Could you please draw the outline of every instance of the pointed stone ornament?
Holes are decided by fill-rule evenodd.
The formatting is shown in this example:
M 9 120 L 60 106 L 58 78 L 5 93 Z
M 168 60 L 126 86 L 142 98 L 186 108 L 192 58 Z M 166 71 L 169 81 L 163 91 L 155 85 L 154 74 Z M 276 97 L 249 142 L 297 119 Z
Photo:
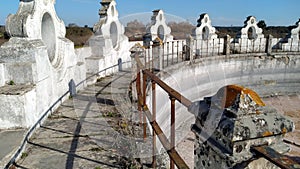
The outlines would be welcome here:
M 206 56 L 204 55 L 210 56 L 219 53 L 219 51 L 223 51 L 224 45 L 224 39 L 220 38 L 219 40 L 216 33 L 216 29 L 212 26 L 211 21 L 211 20 L 208 14 L 205 13 L 200 15 L 200 17 L 197 21 L 198 23 L 196 28 L 192 31 L 192 35 L 195 40 L 196 56 L 201 56 L 199 55 Z
M 292 51 L 296 52 L 300 51 L 300 19 L 296 22 L 295 27 L 295 28 L 291 30 L 291 31 L 287 37 L 283 40 L 282 46 L 282 50 L 285 51 Z
M 290 37 L 295 40 L 299 41 L 299 39 L 300 35 L 299 37 L 300 31 L 300 18 L 296 23 L 296 28 L 295 28 L 291 30 L 291 34 Z
M 238 38 L 247 39 L 257 39 L 264 38 L 264 36 L 262 32 L 262 29 L 258 27 L 256 19 L 254 16 L 248 16 L 245 22 L 244 21 L 244 26 L 241 30 L 239 34 L 237 36 Z M 251 34 L 249 34 L 250 29 L 252 29 L 251 32 Z
M 44 42 L 47 47 L 48 55 L 49 53 L 49 58 L 53 65 L 57 65 L 59 61 L 57 57 L 58 53 L 59 38 L 64 38 L 66 31 L 65 26 L 63 21 L 59 19 L 54 8 L 55 0 L 20 0 L 19 8 L 16 14 L 12 14 L 8 16 L 6 23 L 6 30 L 11 37 L 18 37 L 32 39 L 40 39 Z
M 118 13 L 115 0 L 103 0 L 99 3 L 101 4 L 101 8 L 99 11 L 99 15 L 100 17 L 98 22 L 94 25 L 93 30 L 96 34 L 89 41 L 89 45 L 91 49 L 92 55 L 86 59 L 88 67 L 89 67 L 87 71 L 92 74 L 96 73 L 105 67 L 107 67 L 117 64 L 119 57 L 125 62 L 130 60 L 130 53 L 128 49 L 129 41 L 127 37 L 124 33 L 125 29 L 119 20 Z
M 257 52 L 265 52 L 266 48 L 266 38 L 264 38 L 263 31 L 262 29 L 258 27 L 256 18 L 253 16 L 248 16 L 245 22 L 244 21 L 244 26 L 241 30 L 237 35 L 236 38 L 231 45 L 233 50 L 236 52 L 241 53 L 247 53 L 248 51 Z
M 152 40 L 156 39 L 158 37 L 164 42 L 170 41 L 173 40 L 173 36 L 171 34 L 171 29 L 168 25 L 167 27 L 165 16 L 163 10 L 154 10 L 151 19 L 151 23 L 146 29 L 146 33 L 150 33 L 152 36 Z
M 205 14 L 201 14 L 199 20 L 198 18 L 198 23 L 197 27 L 194 31 L 193 33 L 196 40 L 198 39 L 202 40 L 215 39 L 217 38 L 216 29 L 213 27 L 212 27 L 210 18 L 208 14 L 204 13 Z

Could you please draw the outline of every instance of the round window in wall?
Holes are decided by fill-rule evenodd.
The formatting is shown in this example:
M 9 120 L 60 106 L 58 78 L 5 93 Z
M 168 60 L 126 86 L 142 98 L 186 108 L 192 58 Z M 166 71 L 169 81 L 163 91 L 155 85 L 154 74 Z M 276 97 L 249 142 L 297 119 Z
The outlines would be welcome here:
M 163 41 L 164 41 L 164 28 L 161 24 L 158 28 L 158 30 L 157 34 L 159 38 Z
M 47 47 L 48 57 L 51 63 L 55 60 L 56 50 L 56 40 L 55 29 L 53 21 L 51 16 L 49 13 L 45 13 L 43 16 L 42 21 L 42 25 L 41 30 L 42 40 L 46 46 Z
M 115 22 L 112 22 L 110 26 L 110 35 L 112 42 L 113 48 L 117 48 L 118 46 L 118 30 L 117 26 Z

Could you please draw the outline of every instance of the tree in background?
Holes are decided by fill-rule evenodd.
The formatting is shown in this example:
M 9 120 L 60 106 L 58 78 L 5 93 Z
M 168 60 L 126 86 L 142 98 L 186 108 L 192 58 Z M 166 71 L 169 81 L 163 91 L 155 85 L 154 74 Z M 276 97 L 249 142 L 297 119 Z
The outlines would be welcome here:
M 264 30 L 265 30 L 267 26 L 264 20 L 260 20 L 257 25 L 258 27 L 263 29 Z

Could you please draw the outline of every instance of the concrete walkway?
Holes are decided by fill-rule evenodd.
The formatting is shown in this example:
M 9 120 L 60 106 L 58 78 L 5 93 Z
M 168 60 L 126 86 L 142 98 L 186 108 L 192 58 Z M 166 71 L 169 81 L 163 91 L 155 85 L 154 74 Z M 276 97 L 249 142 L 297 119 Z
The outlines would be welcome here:
M 26 130 L 22 129 L 18 129 L 16 130 L 8 130 L 0 131 L 0 168 L 3 168 L 10 159 L 14 152 L 17 151 L 17 150 L 19 146 L 22 142 L 24 135 L 26 132 Z
M 99 79 L 96 84 L 89 86 L 75 97 L 64 102 L 45 122 L 33 135 L 29 141 L 20 159 L 15 166 L 17 168 L 41 168 L 45 169 L 62 168 L 95 168 L 99 169 L 108 168 L 120 168 L 141 167 L 136 158 L 141 155 L 136 153 L 137 143 L 142 141 L 142 137 L 141 128 L 136 120 L 139 114 L 133 108 L 128 97 L 129 85 L 131 78 L 131 72 L 119 72 L 116 75 Z M 146 152 L 144 157 L 141 160 L 145 167 L 150 162 Z M 150 145 L 148 143 L 148 150 L 151 150 Z

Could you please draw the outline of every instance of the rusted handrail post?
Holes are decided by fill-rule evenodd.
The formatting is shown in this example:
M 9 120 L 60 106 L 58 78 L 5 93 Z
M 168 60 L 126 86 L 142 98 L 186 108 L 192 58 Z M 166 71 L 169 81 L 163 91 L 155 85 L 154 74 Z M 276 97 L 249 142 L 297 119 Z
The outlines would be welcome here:
M 172 41 L 172 66 L 174 63 L 174 41 Z
M 146 95 L 147 79 L 147 73 L 146 75 L 143 71 L 143 93 L 142 91 L 143 95 L 143 99 L 142 97 L 143 101 L 143 106 L 147 105 L 146 104 Z M 147 137 L 147 127 L 146 116 L 143 112 L 143 137 L 145 141 Z
M 137 67 L 137 71 L 136 86 L 137 94 L 138 104 L 138 108 L 140 120 L 140 124 L 142 124 L 142 108 L 141 101 L 142 97 L 141 90 L 141 78 L 140 69 L 141 68 Z
M 156 121 L 156 86 L 155 81 L 152 80 L 152 122 L 155 121 Z M 155 168 L 156 168 L 156 135 L 155 131 L 152 131 L 153 135 L 153 141 L 152 139 L 153 143 L 152 141 L 153 145 L 153 154 L 152 167 Z
M 171 127 L 170 125 L 171 129 L 171 151 L 175 149 L 175 99 L 174 97 L 170 97 L 171 105 Z M 170 169 L 174 169 L 174 162 L 171 158 L 170 165 Z

